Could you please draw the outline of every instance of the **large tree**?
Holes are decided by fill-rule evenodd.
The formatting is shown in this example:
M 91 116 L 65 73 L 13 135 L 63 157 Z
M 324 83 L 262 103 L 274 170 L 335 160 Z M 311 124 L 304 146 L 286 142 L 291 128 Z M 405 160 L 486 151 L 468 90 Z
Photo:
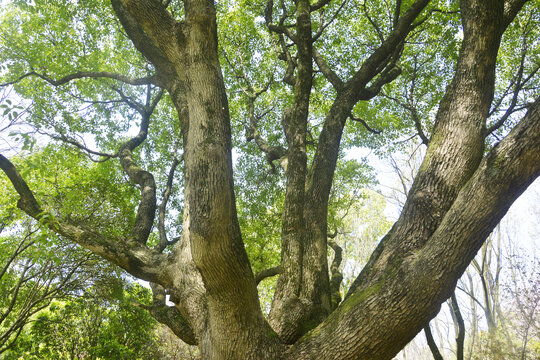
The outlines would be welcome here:
M 155 299 L 150 311 L 187 343 L 199 345 L 203 359 L 390 359 L 434 317 L 483 242 L 513 202 L 540 173 L 540 99 L 533 85 L 538 68 L 538 1 L 517 0 L 462 0 L 459 4 L 443 1 L 285 1 L 216 3 L 206 0 L 113 0 L 107 5 L 98 0 L 85 2 L 14 1 L 20 7 L 2 22 L 11 31 L 3 35 L 4 86 L 13 86 L 21 98 L 33 100 L 30 120 L 42 131 L 99 161 L 119 162 L 128 182 L 140 190 L 132 212 L 117 209 L 123 195 L 131 194 L 126 181 L 111 180 L 106 189 L 95 180 L 98 170 L 88 170 L 89 180 L 67 168 L 55 176 L 67 179 L 62 187 L 30 189 L 33 168 L 0 155 L 0 166 L 19 195 L 18 208 L 61 236 L 75 242 L 152 284 Z M 333 179 L 341 157 L 342 141 L 349 119 L 375 133 L 366 116 L 380 111 L 385 101 L 405 110 L 427 151 L 398 220 L 384 237 L 342 301 L 332 296 L 340 275 L 328 267 L 329 209 Z M 231 113 L 237 118 L 243 102 L 245 133 L 270 164 L 267 176 L 284 176 L 285 188 L 280 210 L 280 266 L 254 276 L 241 231 L 233 178 L 232 143 Z M 279 274 L 268 317 L 261 309 L 256 282 L 270 274 Z M 444 94 L 433 84 L 418 91 L 421 75 L 449 81 Z M 127 139 L 113 136 L 125 129 L 137 114 L 139 133 Z M 70 103 L 90 97 L 95 108 L 81 115 Z M 91 130 L 97 150 L 74 136 Z M 166 206 L 176 185 L 183 185 L 173 209 Z M 65 200 L 58 188 L 76 190 L 78 197 Z M 6 105 L 5 113 L 15 120 L 21 114 Z M 499 55 L 501 45 L 522 50 Z M 502 86 L 494 75 L 511 72 Z M 260 207 L 261 218 L 269 214 L 269 207 Z M 505 137 L 494 146 L 492 134 Z M 166 307 L 166 292 L 176 307 Z M 181 163 L 183 171 L 180 181 L 175 168 Z M 174 225 L 174 211 L 184 215 Z M 434 102 L 439 102 L 438 111 L 429 111 Z M 495 90 L 504 88 L 494 102 Z M 167 162 L 158 156 L 168 152 Z

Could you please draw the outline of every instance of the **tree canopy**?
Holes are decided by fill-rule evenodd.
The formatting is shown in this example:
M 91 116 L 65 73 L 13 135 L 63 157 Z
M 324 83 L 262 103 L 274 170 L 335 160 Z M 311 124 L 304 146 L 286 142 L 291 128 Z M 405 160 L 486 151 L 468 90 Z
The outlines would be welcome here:
M 460 276 L 514 200 L 540 175 L 540 4 L 538 0 L 386 1 L 349 0 L 241 1 L 161 0 L 5 1 L 0 14 L 0 73 L 2 124 L 0 165 L 7 210 L 23 220 L 21 212 L 64 241 L 74 242 L 151 284 L 154 299 L 147 310 L 188 344 L 198 345 L 203 359 L 390 359 L 425 326 L 452 292 Z M 427 150 L 400 215 L 341 299 L 341 248 L 332 239 L 343 226 L 344 216 L 375 181 L 375 172 L 365 161 L 347 158 L 348 148 L 363 147 L 385 155 L 396 151 L 415 136 Z M 256 286 L 267 277 L 275 277 L 275 285 Z

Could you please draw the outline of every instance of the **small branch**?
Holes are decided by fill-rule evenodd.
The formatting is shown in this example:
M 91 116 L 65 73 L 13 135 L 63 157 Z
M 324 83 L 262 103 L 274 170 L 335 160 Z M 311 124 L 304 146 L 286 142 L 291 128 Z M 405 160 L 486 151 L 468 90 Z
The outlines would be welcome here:
M 333 309 L 337 308 L 342 299 L 340 293 L 340 286 L 343 279 L 343 275 L 339 270 L 342 260 L 342 249 L 336 242 L 332 241 L 328 241 L 328 245 L 333 249 L 334 253 L 334 258 L 331 265 L 330 269 L 331 275 L 330 286 L 332 306 Z
M 412 76 L 411 87 L 409 92 L 408 101 L 408 108 L 410 112 L 415 125 L 415 127 L 420 138 L 425 145 L 428 146 L 429 140 L 425 134 L 423 130 L 419 115 L 418 114 L 414 95 L 416 86 L 416 77 L 418 69 L 418 64 L 416 56 L 414 58 L 414 68 Z
M 139 86 L 143 85 L 152 84 L 157 85 L 157 78 L 154 76 L 139 78 L 131 78 L 121 74 L 103 71 L 94 71 L 78 72 L 64 76 L 58 79 L 54 79 L 45 74 L 40 74 L 34 71 L 31 71 L 12 81 L 0 84 L 0 87 L 2 87 L 15 84 L 27 77 L 38 77 L 44 80 L 54 86 L 58 86 L 63 85 L 75 79 L 90 78 L 107 78 L 119 81 L 131 85 Z
M 278 54 L 278 58 L 287 62 L 287 68 L 283 80 L 287 84 L 294 86 L 294 71 L 296 67 L 296 63 L 289 51 L 284 36 L 286 36 L 295 43 L 296 41 L 296 35 L 294 34 L 284 25 L 285 21 L 288 17 L 284 3 L 281 3 L 282 11 L 282 15 L 280 16 L 279 25 L 274 24 L 273 19 L 273 0 L 268 0 L 265 10 L 265 22 L 270 33 L 274 33 L 278 35 L 278 41 L 279 45 L 274 42 L 274 47 Z
M 375 30 L 382 44 L 385 40 L 382 32 L 379 26 L 378 25 L 369 15 L 366 4 L 366 1 L 364 1 L 363 6 L 364 13 L 366 17 Z
M 118 154 L 113 154 L 100 152 L 92 150 L 87 147 L 81 143 L 69 138 L 64 134 L 54 135 L 52 137 L 57 140 L 70 144 L 83 151 L 87 155 L 89 159 L 95 162 L 103 162 L 111 158 L 118 157 Z M 94 160 L 90 155 L 95 155 L 104 158 L 99 160 Z
M 374 134 L 380 134 L 381 132 L 382 131 L 378 130 L 372 128 L 368 125 L 366 121 L 360 118 L 354 117 L 352 114 L 349 116 L 351 120 L 361 123 L 368 131 Z
M 271 268 L 265 269 L 261 271 L 255 275 L 255 281 L 257 285 L 263 280 L 269 277 L 271 277 L 277 275 L 281 273 L 281 266 L 276 266 Z
M 348 1 L 349 0 L 344 0 L 340 5 L 339 7 L 334 13 L 328 22 L 324 23 L 324 19 L 323 12 L 321 12 L 321 18 L 319 26 L 317 31 L 313 36 L 312 41 L 314 42 L 318 40 L 323 33 L 325 29 L 333 23 L 337 18 Z
M 156 251 L 163 252 L 165 248 L 172 243 L 168 241 L 165 226 L 165 215 L 167 203 L 169 199 L 172 189 L 173 181 L 176 168 L 181 161 L 183 161 L 183 155 L 179 160 L 175 153 L 175 155 L 171 167 L 169 171 L 166 187 L 163 194 L 162 201 L 158 208 L 158 221 L 159 239 L 160 237 L 159 243 L 156 247 Z
M 504 125 L 504 124 L 512 114 L 520 109 L 517 106 L 518 99 L 520 92 L 524 87 L 536 74 L 540 70 L 540 66 L 538 66 L 523 80 L 523 76 L 527 51 L 527 44 L 524 36 L 523 40 L 520 65 L 515 76 L 515 80 L 511 81 L 507 89 L 490 112 L 490 115 L 494 114 L 497 110 L 497 109 L 501 104 L 508 93 L 510 88 L 514 85 L 513 95 L 509 106 L 501 118 L 489 127 L 486 129 L 485 136 L 490 135 Z
M 414 107 L 415 108 L 411 108 L 411 115 L 413 119 L 417 133 L 421 140 L 424 145 L 428 146 L 429 142 L 429 140 L 425 134 L 422 127 L 416 108 Z
M 456 360 L 464 360 L 464 350 L 465 330 L 465 326 L 464 321 L 459 308 L 456 296 L 454 291 L 450 299 L 450 306 L 455 324 L 456 332 L 456 339 L 457 349 Z
M 258 147 L 266 156 L 267 161 L 272 168 L 273 173 L 275 171 L 275 167 L 272 161 L 281 159 L 287 156 L 288 151 L 284 147 L 280 146 L 270 146 L 262 137 L 259 133 L 257 127 L 259 119 L 255 114 L 255 104 L 256 97 L 248 97 L 249 105 L 249 109 L 250 123 L 249 128 L 246 129 L 246 137 L 248 142 L 254 140 Z
M 344 89 L 344 83 L 334 71 L 330 67 L 326 61 L 320 53 L 313 46 L 313 57 L 318 67 L 321 72 L 325 77 L 333 86 L 338 93 Z

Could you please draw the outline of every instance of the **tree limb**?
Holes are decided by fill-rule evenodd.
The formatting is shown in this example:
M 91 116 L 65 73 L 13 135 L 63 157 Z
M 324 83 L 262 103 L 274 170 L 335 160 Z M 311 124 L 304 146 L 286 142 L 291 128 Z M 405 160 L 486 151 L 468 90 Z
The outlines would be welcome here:
M 174 239 L 177 241 L 169 241 L 167 237 L 165 226 L 165 215 L 167 203 L 169 199 L 172 189 L 173 181 L 176 168 L 183 159 L 184 158 L 178 159 L 176 154 L 175 154 L 168 176 L 165 190 L 164 190 L 161 203 L 158 208 L 158 218 L 159 242 L 155 249 L 159 252 L 163 252 L 167 246 L 171 245 L 178 241 L 181 238 Z
M 165 16 L 168 22 L 163 22 L 162 27 L 163 31 L 168 30 L 172 33 L 178 33 L 170 29 L 174 26 L 174 21 L 164 5 L 149 1 L 133 1 L 111 0 L 112 7 L 126 32 L 137 49 L 151 62 L 155 65 L 158 72 L 159 82 L 165 85 L 169 85 L 169 81 L 171 81 L 171 76 L 174 72 L 174 67 L 167 57 L 166 52 L 163 48 L 157 47 L 151 37 L 135 18 L 135 14 L 139 14 L 139 16 L 146 17 L 153 15 L 157 12 Z M 149 3 L 153 3 L 151 7 L 152 11 L 143 8 L 142 12 L 134 10 Z M 170 46 L 173 42 L 168 35 L 161 34 L 161 36 L 166 36 Z M 155 8 L 161 7 L 161 11 Z M 164 43 L 163 38 L 160 43 Z
M 257 285 L 262 281 L 267 278 L 270 277 L 277 275 L 281 273 L 281 266 L 276 266 L 271 268 L 265 269 L 259 272 L 255 275 L 255 281 Z
M 456 296 L 454 291 L 450 299 L 450 306 L 455 326 L 456 340 L 456 345 L 457 349 L 456 354 L 456 360 L 464 360 L 464 351 L 465 329 L 465 324 L 457 300 Z
M 141 188 L 141 199 L 138 207 L 134 225 L 131 234 L 131 238 L 138 243 L 145 244 L 151 231 L 155 217 L 156 205 L 156 185 L 152 174 L 144 170 L 138 166 L 133 158 L 132 151 L 146 139 L 148 132 L 150 118 L 154 109 L 161 98 L 162 92 L 161 90 L 156 98 L 142 108 L 136 107 L 142 116 L 139 133 L 119 147 L 118 154 L 123 170 L 134 183 L 138 184 Z
M 517 14 L 525 4 L 525 3 L 529 1 L 530 0 L 506 0 L 504 4 L 504 19 L 505 27 L 509 25 L 514 19 Z
M 330 284 L 330 288 L 332 299 L 332 309 L 334 309 L 338 306 L 341 301 L 340 288 L 343 279 L 343 275 L 339 269 L 342 261 L 342 255 L 343 249 L 334 241 L 328 241 L 328 245 L 333 249 L 334 253 L 334 258 L 331 265 L 330 269 L 331 275 Z
M 19 82 L 25 78 L 34 76 L 42 79 L 54 86 L 60 86 L 70 82 L 73 80 L 85 78 L 107 78 L 115 80 L 131 85 L 138 85 L 136 86 L 152 84 L 157 85 L 157 80 L 155 76 L 152 76 L 140 78 L 131 78 L 121 74 L 104 71 L 82 71 L 70 74 L 57 79 L 55 79 L 45 74 L 40 74 L 34 71 L 31 71 L 12 81 L 0 84 L 0 87 L 11 85 Z
M 351 113 L 350 118 L 351 120 L 361 123 L 368 131 L 374 134 L 379 134 L 382 132 L 379 130 L 373 129 L 368 125 L 366 121 L 360 118 L 354 117 Z
M 317 51 L 315 47 L 313 47 L 313 57 L 318 67 L 321 72 L 325 77 L 333 86 L 338 93 L 344 89 L 344 83 L 335 72 L 331 69 L 326 61 L 321 54 Z
M 151 283 L 151 287 L 153 296 L 153 300 L 150 306 L 138 303 L 133 303 L 134 306 L 147 310 L 154 319 L 165 325 L 177 336 L 186 343 L 190 345 L 197 345 L 198 342 L 191 327 L 176 307 L 166 305 L 165 289 L 160 285 Z
M 429 324 L 424 327 L 424 331 L 426 338 L 426 340 L 434 358 L 434 360 L 444 360 L 433 337 L 430 326 Z
M 42 223 L 58 234 L 64 236 L 90 250 L 100 256 L 120 266 L 133 275 L 143 279 L 167 284 L 170 280 L 163 276 L 162 264 L 168 256 L 161 255 L 148 249 L 147 247 L 118 239 L 109 239 L 86 227 L 73 225 L 68 222 L 55 219 L 52 215 L 42 210 L 29 187 L 9 160 L 0 153 L 0 167 L 8 177 L 20 196 L 17 206 L 29 215 Z

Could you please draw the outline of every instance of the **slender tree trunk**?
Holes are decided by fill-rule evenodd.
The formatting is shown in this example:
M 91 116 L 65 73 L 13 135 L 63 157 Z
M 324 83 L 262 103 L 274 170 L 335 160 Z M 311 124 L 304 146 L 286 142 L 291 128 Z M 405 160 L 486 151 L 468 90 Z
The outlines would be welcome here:
M 434 360 L 444 360 L 434 339 L 431 330 L 429 323 L 424 329 L 425 334 L 428 345 L 432 354 L 434 358 Z
M 464 351 L 465 329 L 465 324 L 458 304 L 456 296 L 454 291 L 450 299 L 450 307 L 455 327 L 456 343 L 456 360 L 464 360 Z

